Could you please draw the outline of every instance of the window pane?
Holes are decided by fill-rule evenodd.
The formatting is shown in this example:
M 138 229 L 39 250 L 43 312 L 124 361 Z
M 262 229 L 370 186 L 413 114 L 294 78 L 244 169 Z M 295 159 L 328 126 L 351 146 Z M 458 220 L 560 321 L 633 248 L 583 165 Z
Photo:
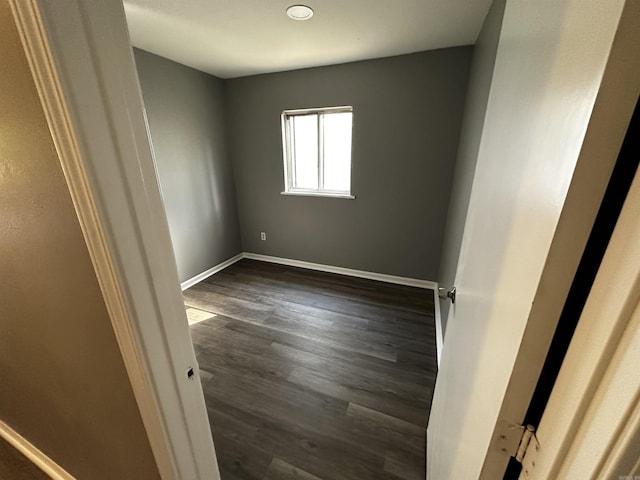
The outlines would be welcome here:
M 341 113 L 324 114 L 324 189 L 329 190 L 350 192 L 351 162 L 352 112 L 341 112 Z
M 293 187 L 299 189 L 318 189 L 318 150 L 317 115 L 302 115 L 292 117 L 293 127 L 293 144 L 295 164 L 295 173 Z

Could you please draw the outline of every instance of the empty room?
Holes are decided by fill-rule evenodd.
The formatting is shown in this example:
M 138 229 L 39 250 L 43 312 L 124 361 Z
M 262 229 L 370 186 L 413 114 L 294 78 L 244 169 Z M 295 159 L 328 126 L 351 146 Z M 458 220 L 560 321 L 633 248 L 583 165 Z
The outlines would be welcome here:
M 505 1 L 452 4 L 446 12 L 437 3 L 339 2 L 306 6 L 280 3 L 198 4 L 187 9 L 179 5 L 158 6 L 145 1 L 127 1 L 125 7 L 155 160 L 221 477 L 225 479 L 423 479 L 426 473 L 426 433 L 447 320 L 456 317 L 454 284 L 460 283 L 458 265 L 466 253 L 462 245 L 468 213 L 483 197 L 471 201 L 475 171 L 482 144 L 492 89 L 500 95 L 499 47 L 509 55 L 511 32 L 527 13 L 507 10 Z M 440 389 L 453 389 L 444 405 L 459 397 L 470 398 L 469 381 L 456 380 Z M 490 250 L 491 240 L 479 239 L 469 263 Z M 492 262 L 488 257 L 477 268 L 490 282 Z M 479 338 L 470 326 L 459 346 Z M 521 166 L 505 176 L 516 185 Z M 495 179 L 487 179 L 485 187 L 496 191 Z M 499 221 L 510 216 L 495 209 Z M 515 66 L 503 59 L 506 70 Z
M 264 2 L 158 8 L 144 2 L 125 2 L 137 69 L 162 193 L 222 479 L 302 478 L 333 479 L 423 479 L 425 474 L 426 428 L 437 367 L 434 295 L 472 56 L 472 46 L 486 14 L 485 6 L 466 12 L 465 25 L 453 36 L 442 25 L 438 36 L 422 24 L 429 13 L 416 4 L 400 10 L 385 1 L 375 5 L 322 4 L 313 9 Z M 393 13 L 398 16 L 393 25 L 386 25 Z M 204 36 L 198 48 L 193 35 Z
M 0 0 L 1 47 L 7 68 L 0 73 L 0 210 L 2 215 L 0 313 L 0 477 L 56 479 L 391 480 L 627 478 L 640 473 L 638 446 L 638 270 L 640 183 L 633 140 L 638 134 L 640 78 L 640 3 L 628 0 L 535 2 L 524 0 L 441 1 L 437 0 L 285 2 L 110 0 Z

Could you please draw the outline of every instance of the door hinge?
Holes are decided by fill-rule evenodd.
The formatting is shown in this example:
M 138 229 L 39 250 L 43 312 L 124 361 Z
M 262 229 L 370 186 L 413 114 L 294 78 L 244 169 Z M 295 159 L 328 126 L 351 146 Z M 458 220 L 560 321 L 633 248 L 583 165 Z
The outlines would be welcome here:
M 499 434 L 497 444 L 500 451 L 513 457 L 522 464 L 522 478 L 528 478 L 535 467 L 538 452 L 540 451 L 540 445 L 536 436 L 534 427 L 530 425 L 526 426 L 509 424 Z

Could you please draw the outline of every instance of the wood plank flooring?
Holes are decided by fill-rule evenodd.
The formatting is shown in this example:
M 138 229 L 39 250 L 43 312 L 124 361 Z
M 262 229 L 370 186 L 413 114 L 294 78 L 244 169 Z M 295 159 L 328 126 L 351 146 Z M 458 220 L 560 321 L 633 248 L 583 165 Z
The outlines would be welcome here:
M 183 292 L 202 381 L 222 480 L 425 480 L 425 431 L 436 372 L 436 361 L 433 295 L 432 291 L 253 261 L 245 259 Z

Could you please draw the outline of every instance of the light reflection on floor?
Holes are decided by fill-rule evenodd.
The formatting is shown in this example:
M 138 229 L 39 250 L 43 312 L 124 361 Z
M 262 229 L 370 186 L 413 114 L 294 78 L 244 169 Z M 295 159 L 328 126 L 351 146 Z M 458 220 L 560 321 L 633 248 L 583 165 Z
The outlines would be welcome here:
M 196 324 L 208 320 L 217 316 L 216 314 L 206 311 L 190 307 L 189 306 L 186 310 L 189 325 Z

